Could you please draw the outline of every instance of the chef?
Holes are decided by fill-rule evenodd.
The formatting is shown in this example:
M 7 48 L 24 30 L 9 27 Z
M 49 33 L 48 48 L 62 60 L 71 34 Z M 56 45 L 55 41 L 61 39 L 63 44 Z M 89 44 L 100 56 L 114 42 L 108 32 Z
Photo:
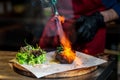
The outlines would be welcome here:
M 94 55 L 101 53 L 103 53 L 105 47 L 106 31 L 106 23 L 114 20 L 118 19 L 120 15 L 120 4 L 116 1 L 118 0 L 57 0 L 57 2 L 56 6 L 59 13 L 59 15 L 66 17 L 64 23 L 62 23 L 62 27 L 66 35 L 69 39 L 73 48 L 79 51 L 81 51 L 87 54 Z M 40 36 L 39 45 L 42 48 L 52 47 L 56 47 L 60 45 L 60 42 L 59 37 L 57 33 L 57 27 L 56 27 L 54 14 L 53 14 L 47 23 L 43 31 L 43 33 L 41 37 Z

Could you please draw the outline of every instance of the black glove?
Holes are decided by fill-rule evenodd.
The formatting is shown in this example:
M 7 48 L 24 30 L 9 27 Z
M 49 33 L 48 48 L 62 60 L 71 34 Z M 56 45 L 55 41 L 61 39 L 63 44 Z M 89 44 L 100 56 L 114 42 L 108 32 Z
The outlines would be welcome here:
M 77 36 L 78 34 L 77 38 L 78 36 L 78 41 L 84 43 L 82 42 L 87 42 L 92 40 L 96 33 L 99 28 L 104 26 L 105 24 L 103 17 L 99 12 L 97 12 L 89 16 L 82 16 L 77 20 L 75 26 L 76 24 L 77 30 Z

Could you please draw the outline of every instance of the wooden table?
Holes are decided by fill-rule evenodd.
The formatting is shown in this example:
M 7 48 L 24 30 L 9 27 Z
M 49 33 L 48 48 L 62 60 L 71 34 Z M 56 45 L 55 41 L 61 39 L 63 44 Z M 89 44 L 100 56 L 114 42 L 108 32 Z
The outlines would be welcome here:
M 56 80 L 62 80 L 60 79 L 55 78 L 57 79 L 48 79 L 40 78 L 42 79 L 33 78 L 21 75 L 15 72 L 14 71 L 9 65 L 8 63 L 10 62 L 8 61 L 12 59 L 16 56 L 14 55 L 18 52 L 8 51 L 0 51 L 0 80 L 54 80 L 58 79 Z M 63 78 L 61 79 L 64 80 L 105 80 L 107 79 L 112 80 L 111 76 L 112 77 L 114 77 L 114 79 L 114 80 L 118 80 L 116 79 L 115 78 L 117 78 L 115 74 L 116 74 L 116 60 L 114 59 L 112 60 L 111 60 L 104 64 L 100 66 L 99 66 L 97 70 L 91 73 L 84 75 L 75 77 L 67 78 Z

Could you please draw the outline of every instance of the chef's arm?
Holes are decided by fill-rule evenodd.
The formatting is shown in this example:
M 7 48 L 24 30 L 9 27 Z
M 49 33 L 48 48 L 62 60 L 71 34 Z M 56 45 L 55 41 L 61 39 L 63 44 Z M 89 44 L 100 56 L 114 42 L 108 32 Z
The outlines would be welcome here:
M 105 11 L 96 12 L 88 16 L 81 16 L 76 22 L 76 26 L 79 27 L 77 30 L 79 38 L 83 44 L 84 41 L 85 42 L 91 41 L 96 34 L 96 33 L 101 27 L 105 27 L 105 24 L 108 22 L 118 19 L 120 15 L 120 11 L 117 7 L 117 9 L 111 8 L 113 9 L 103 10 Z
M 114 9 L 111 9 L 107 10 L 100 12 L 103 16 L 104 18 L 104 22 L 109 22 L 115 20 L 119 18 L 119 16 L 115 10 Z

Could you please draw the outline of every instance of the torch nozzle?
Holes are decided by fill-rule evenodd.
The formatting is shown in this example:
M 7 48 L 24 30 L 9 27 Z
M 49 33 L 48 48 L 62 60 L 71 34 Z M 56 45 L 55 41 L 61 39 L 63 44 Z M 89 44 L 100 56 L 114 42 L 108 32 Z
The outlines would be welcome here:
M 58 15 L 58 11 L 56 6 L 57 0 L 51 0 L 52 7 L 55 15 Z

